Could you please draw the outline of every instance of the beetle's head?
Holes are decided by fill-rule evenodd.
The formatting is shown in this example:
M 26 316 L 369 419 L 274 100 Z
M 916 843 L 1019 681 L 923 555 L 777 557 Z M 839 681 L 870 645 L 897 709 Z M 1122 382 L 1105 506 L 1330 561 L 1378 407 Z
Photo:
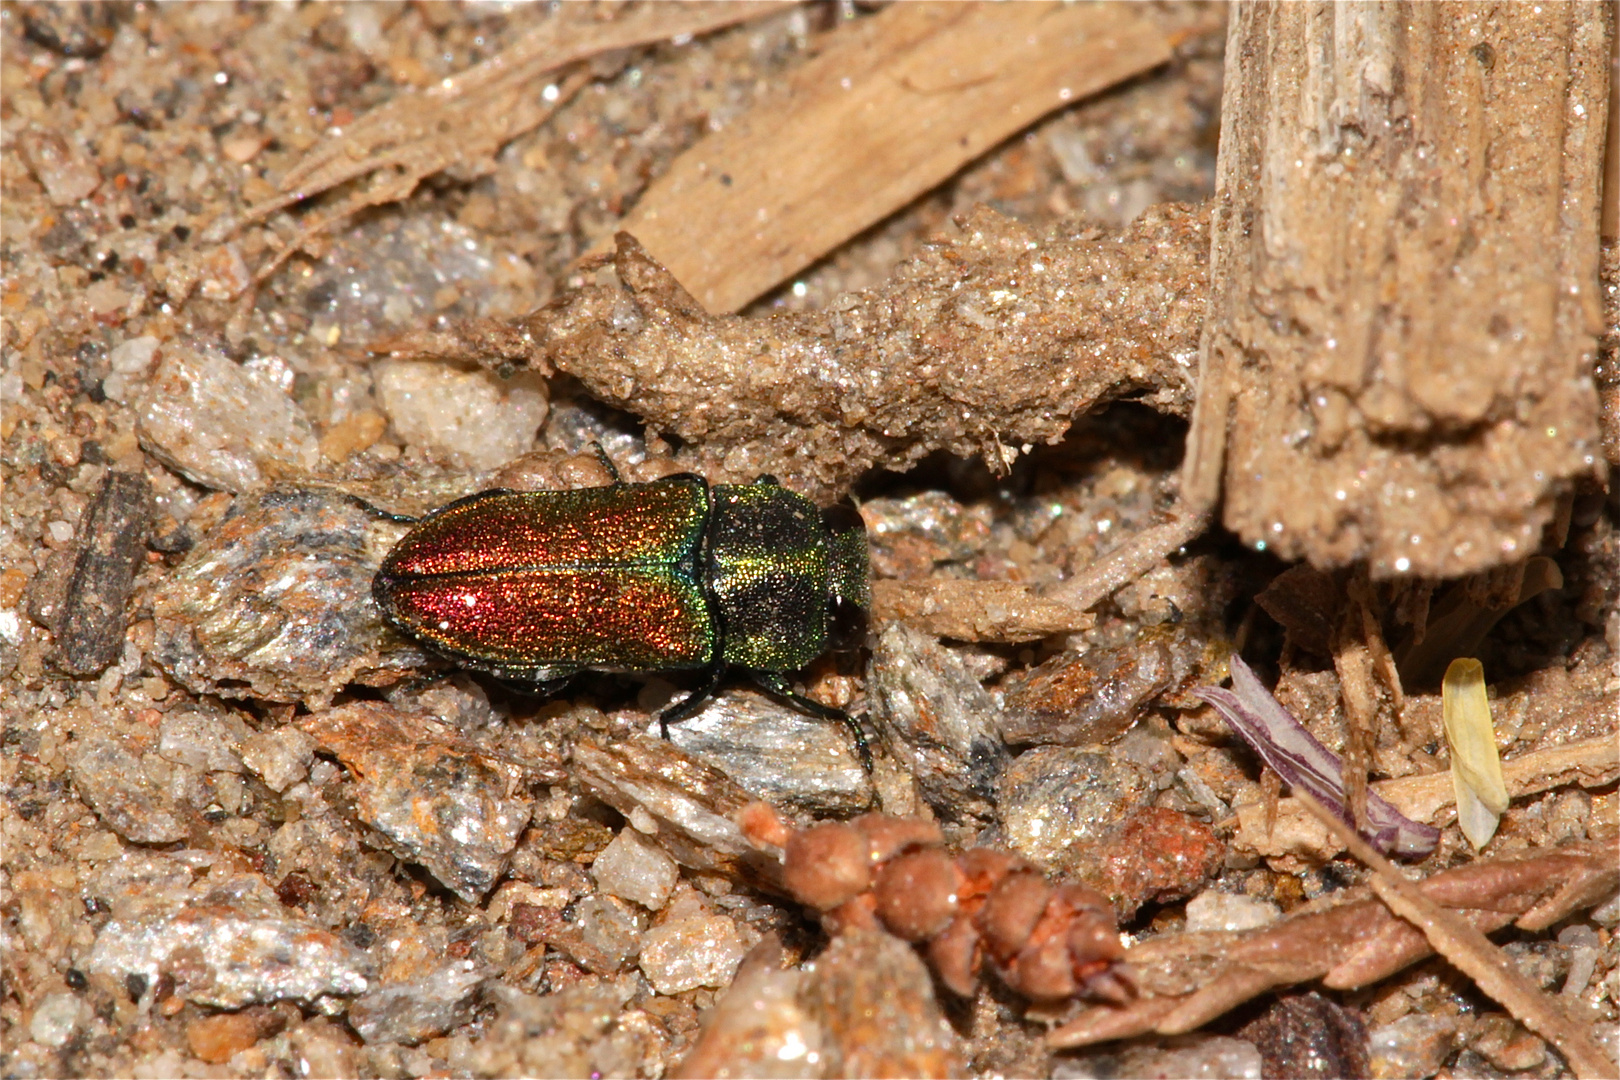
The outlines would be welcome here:
M 828 557 L 829 644 L 835 648 L 853 648 L 863 644 L 870 601 L 868 544 L 864 522 L 852 504 L 842 503 L 823 510 L 823 519 L 829 535 Z

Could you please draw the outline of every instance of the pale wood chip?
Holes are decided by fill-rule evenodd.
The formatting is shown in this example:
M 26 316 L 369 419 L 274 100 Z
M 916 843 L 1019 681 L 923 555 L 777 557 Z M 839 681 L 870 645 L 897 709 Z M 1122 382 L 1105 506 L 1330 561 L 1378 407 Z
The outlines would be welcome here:
M 1014 4 L 898 4 L 838 31 L 825 51 L 737 120 L 691 147 L 649 189 L 622 225 L 712 313 L 732 312 L 947 178 L 959 168 L 1047 113 L 1169 60 L 1171 47 L 1150 20 L 1125 6 L 1026 2 Z

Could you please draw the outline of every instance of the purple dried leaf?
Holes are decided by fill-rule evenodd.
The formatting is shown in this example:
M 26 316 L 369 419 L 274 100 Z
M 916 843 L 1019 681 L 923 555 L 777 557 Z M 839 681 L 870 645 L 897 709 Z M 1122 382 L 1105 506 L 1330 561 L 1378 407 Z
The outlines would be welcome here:
M 1306 791 L 1353 827 L 1353 818 L 1346 798 L 1340 758 L 1326 748 L 1274 697 L 1237 655 L 1230 657 L 1232 690 L 1210 686 L 1194 688 L 1191 692 L 1215 707 L 1239 736 L 1288 784 Z M 1367 794 L 1367 839 L 1382 852 L 1423 858 L 1435 849 L 1440 835 L 1437 828 L 1411 820 L 1370 788 Z

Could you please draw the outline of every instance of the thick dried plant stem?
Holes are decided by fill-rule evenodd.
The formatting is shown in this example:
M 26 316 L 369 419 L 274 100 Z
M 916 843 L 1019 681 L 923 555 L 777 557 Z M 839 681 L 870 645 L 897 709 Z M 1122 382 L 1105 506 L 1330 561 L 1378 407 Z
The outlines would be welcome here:
M 1210 267 L 1212 296 L 1201 348 L 1200 389 L 1184 472 L 1184 495 L 1196 506 L 1213 508 L 1224 484 L 1223 520 L 1246 541 L 1323 568 L 1364 560 L 1379 579 L 1411 573 L 1445 579 L 1515 560 L 1534 547 L 1573 480 L 1600 467 L 1598 404 L 1590 375 L 1598 330 L 1598 208 L 1613 5 L 1421 3 L 1341 4 L 1244 3 L 1233 6 L 1229 27 Z
M 1429 899 L 1423 892 L 1351 829 L 1307 793 L 1300 792 L 1295 796 L 1359 859 L 1375 871 L 1370 886 L 1390 909 L 1422 931 L 1432 947 L 1531 1030 L 1554 1043 L 1581 1080 L 1594 1080 L 1615 1075 L 1615 1065 L 1563 1011 L 1561 1007 L 1527 979 L 1479 929 Z

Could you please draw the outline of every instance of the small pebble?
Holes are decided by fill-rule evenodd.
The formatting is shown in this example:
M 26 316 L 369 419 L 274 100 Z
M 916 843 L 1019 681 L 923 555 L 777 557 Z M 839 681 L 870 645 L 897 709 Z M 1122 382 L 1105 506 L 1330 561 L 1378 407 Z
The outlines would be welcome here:
M 240 753 L 243 763 L 275 792 L 283 792 L 304 778 L 314 758 L 316 740 L 296 728 L 285 727 L 255 734 L 243 743 Z
M 1000 783 L 1001 828 L 1013 849 L 1050 871 L 1065 869 L 1082 857 L 1084 849 L 1121 824 L 1135 810 L 1145 805 L 1156 789 L 1149 771 L 1117 754 L 1064 747 L 1039 747 L 1017 757 L 1002 775 Z
M 186 1027 L 187 1043 L 193 1055 L 203 1061 L 213 1064 L 225 1064 L 236 1054 L 254 1045 L 258 1039 L 260 1026 L 256 1018 L 246 1013 L 238 1012 L 199 1017 Z
M 76 791 L 108 826 L 126 839 L 139 843 L 168 843 L 184 838 L 188 831 L 168 790 L 148 774 L 142 758 L 113 740 L 93 738 L 75 744 L 69 752 L 69 763 Z
M 23 156 L 44 188 L 51 203 L 57 206 L 70 206 L 89 196 L 100 186 L 101 178 L 95 165 L 78 146 L 56 134 L 29 130 L 23 132 L 19 140 Z
M 392 1042 L 416 1044 L 439 1035 L 471 1019 L 475 1004 L 474 997 L 488 974 L 466 961 L 451 961 L 420 979 L 378 987 L 355 1000 L 349 1007 L 348 1023 L 368 1044 Z
M 164 346 L 160 362 L 137 406 L 142 445 L 195 482 L 211 489 L 239 492 L 261 485 L 267 470 L 298 473 L 314 471 L 319 461 L 317 442 L 307 418 L 296 402 L 272 382 L 255 378 L 252 373 L 214 349 L 172 342 Z
M 596 858 L 591 867 L 592 876 L 603 891 L 655 911 L 663 907 L 679 875 L 677 864 L 666 853 L 631 829 L 623 829 Z
M 374 365 L 377 395 L 396 432 L 405 441 L 442 454 L 454 466 L 465 469 L 494 469 L 530 450 L 549 409 L 546 384 L 535 375 L 522 375 L 503 381 L 484 371 L 465 371 L 437 363 L 390 360 Z
M 54 1049 L 62 1047 L 69 1041 L 88 1018 L 88 1007 L 77 994 L 62 992 L 47 995 L 39 1002 L 29 1023 L 29 1036 L 36 1042 Z
M 1275 903 L 1238 894 L 1225 893 L 1211 888 L 1186 903 L 1186 931 L 1238 931 L 1254 929 L 1272 924 L 1281 918 L 1281 911 Z
M 660 993 L 668 995 L 704 986 L 718 988 L 728 985 L 747 950 L 732 920 L 724 916 L 696 916 L 673 921 L 654 928 L 643 935 L 640 958 L 641 970 Z
M 159 726 L 159 754 L 167 760 L 202 771 L 244 772 L 244 765 L 239 750 L 252 735 L 245 722 L 233 716 L 227 717 L 215 713 L 192 710 L 165 714 Z
M 1369 1034 L 1370 1069 L 1373 1080 L 1395 1080 L 1408 1077 L 1425 1077 L 1434 1075 L 1455 1047 L 1458 1025 L 1457 1017 L 1448 1015 L 1413 1013 L 1387 1025 L 1373 1029 Z

